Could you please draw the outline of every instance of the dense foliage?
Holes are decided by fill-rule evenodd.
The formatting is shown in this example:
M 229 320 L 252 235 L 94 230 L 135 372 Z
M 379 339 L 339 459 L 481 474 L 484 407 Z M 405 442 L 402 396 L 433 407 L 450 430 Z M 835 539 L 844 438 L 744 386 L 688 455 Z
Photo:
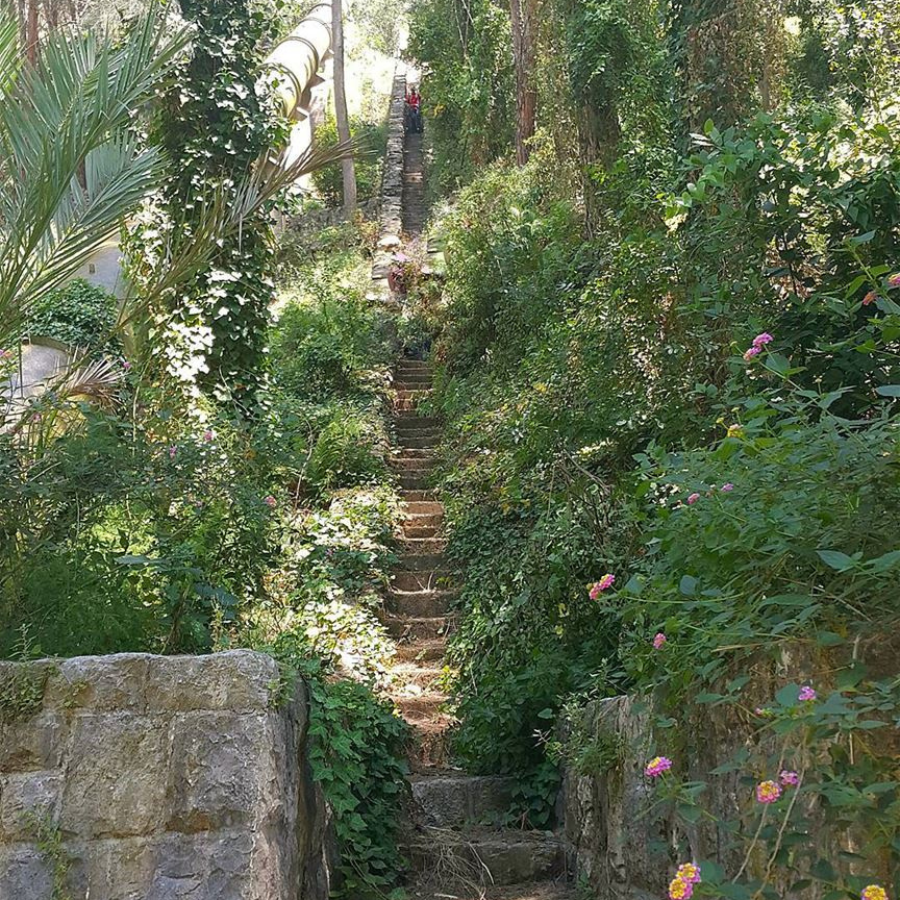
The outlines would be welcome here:
M 895 878 L 900 855 L 888 739 L 866 742 L 864 731 L 887 728 L 897 711 L 896 666 L 884 668 L 880 645 L 891 644 L 896 622 L 898 446 L 900 255 L 900 167 L 895 9 L 882 3 L 751 4 L 739 2 L 543 3 L 538 33 L 538 132 L 527 167 L 515 168 L 509 136 L 488 168 L 461 136 L 432 126 L 437 180 L 469 180 L 441 225 L 448 263 L 437 408 L 449 421 L 443 483 L 451 519 L 450 552 L 464 575 L 460 629 L 453 639 L 459 756 L 477 770 L 516 774 L 523 785 L 522 808 L 536 827 L 549 821 L 556 754 L 608 766 L 616 747 L 584 744 L 546 754 L 546 734 L 560 714 L 578 721 L 578 700 L 632 692 L 652 698 L 659 745 L 698 758 L 691 727 L 710 702 L 747 708 L 762 672 L 799 657 L 830 699 L 815 711 L 782 692 L 769 718 L 758 719 L 760 754 L 737 762 L 743 772 L 770 770 L 779 757 L 829 753 L 834 764 L 803 774 L 803 793 L 838 831 L 852 818 L 870 877 Z M 810 859 L 799 804 L 785 802 L 768 822 L 721 825 L 732 837 L 748 830 L 747 860 L 764 851 L 769 865 L 726 872 L 711 865 L 702 890 L 712 896 L 768 897 L 790 877 L 832 892 L 829 897 L 857 896 L 864 885 L 841 864 Z M 449 38 L 439 47 L 420 38 L 413 46 L 432 70 L 422 92 L 438 98 L 467 56 Z M 665 795 L 687 824 L 711 815 L 700 798 L 703 788 L 673 779 Z M 447 28 L 460 5 L 429 3 L 415 5 L 415 35 Z M 456 100 L 474 115 L 481 101 L 456 91 Z M 510 86 L 501 101 L 514 108 Z

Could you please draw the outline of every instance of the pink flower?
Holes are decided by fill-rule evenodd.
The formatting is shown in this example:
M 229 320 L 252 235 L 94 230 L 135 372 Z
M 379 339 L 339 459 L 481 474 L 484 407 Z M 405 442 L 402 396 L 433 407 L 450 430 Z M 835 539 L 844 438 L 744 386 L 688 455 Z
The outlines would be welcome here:
M 655 649 L 659 649 L 667 642 L 667 638 L 665 634 L 660 632 L 656 634 L 653 640 L 653 646 Z
M 701 870 L 699 866 L 693 863 L 687 863 L 680 865 L 675 876 L 692 884 L 701 883 Z
M 652 759 L 645 768 L 645 775 L 652 778 L 657 778 L 672 767 L 672 761 L 666 757 L 659 756 Z
M 743 355 L 744 361 L 750 361 L 761 353 L 761 348 L 757 347 L 752 347 L 747 349 Z
M 765 708 L 761 707 L 756 707 L 754 711 L 757 716 L 764 717 L 771 717 L 771 711 Z
M 888 900 L 888 895 L 884 888 L 878 885 L 868 885 L 862 892 L 860 900 Z
M 729 482 L 722 485 L 721 491 L 726 492 L 730 492 L 734 490 L 734 484 Z
M 669 896 L 670 900 L 690 900 L 693 893 L 693 882 L 677 877 L 670 882 L 669 889 Z
M 900 287 L 900 273 L 896 273 L 887 278 L 887 285 L 891 288 L 896 288 Z
M 803 702 L 816 700 L 817 696 L 817 692 L 809 685 L 805 685 L 799 690 L 798 699 Z
M 203 435 L 203 441 L 208 443 L 213 441 L 215 436 L 214 432 L 211 430 L 206 430 Z
M 789 786 L 797 786 L 799 783 L 799 774 L 796 772 L 788 770 L 783 770 L 778 777 L 781 784 L 786 787 Z
M 171 445 L 168 449 L 168 454 L 170 459 L 174 459 L 177 453 L 177 449 L 178 449 L 176 445 Z
M 592 600 L 596 600 L 601 593 L 611 587 L 615 581 L 615 576 L 611 574 L 606 574 L 597 582 L 592 585 L 589 592 L 589 595 Z
M 767 780 L 760 783 L 756 789 L 756 795 L 758 802 L 765 804 L 770 804 L 775 802 L 780 798 L 782 791 L 781 787 L 776 781 Z
M 275 497 L 271 495 L 269 495 L 264 498 L 264 502 L 265 502 L 267 506 L 274 509 L 277 505 L 277 501 Z
M 688 496 L 687 501 L 688 504 L 691 505 L 695 504 L 699 500 L 701 495 L 695 492 Z
M 132 367 L 132 366 L 131 362 L 126 359 L 122 359 L 122 366 L 125 371 L 129 371 Z
M 0 349 L 0 360 L 8 358 L 12 356 L 12 352 L 8 350 L 4 349 Z
M 758 349 L 760 349 L 774 340 L 773 336 L 768 333 L 764 332 L 753 338 L 752 346 Z
M 862 305 L 866 306 L 870 305 L 879 299 L 877 292 L 871 289 L 864 297 L 862 301 Z

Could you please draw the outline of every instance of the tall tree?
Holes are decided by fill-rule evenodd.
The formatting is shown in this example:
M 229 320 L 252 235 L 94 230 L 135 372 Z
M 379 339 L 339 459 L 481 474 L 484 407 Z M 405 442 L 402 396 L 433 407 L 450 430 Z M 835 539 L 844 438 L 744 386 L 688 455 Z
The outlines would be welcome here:
M 339 142 L 343 144 L 349 143 L 351 139 L 349 120 L 347 109 L 345 82 L 345 61 L 343 27 L 343 0 L 332 0 L 332 39 L 334 96 L 336 123 Z M 345 213 L 349 218 L 357 208 L 357 189 L 354 160 L 348 155 L 342 162 L 343 188 L 343 197 Z
M 529 141 L 534 136 L 537 102 L 537 91 L 534 79 L 535 67 L 535 50 L 534 31 L 536 19 L 536 0 L 510 0 L 510 14 L 516 82 L 516 154 L 517 164 L 521 166 L 527 162 L 530 154 Z

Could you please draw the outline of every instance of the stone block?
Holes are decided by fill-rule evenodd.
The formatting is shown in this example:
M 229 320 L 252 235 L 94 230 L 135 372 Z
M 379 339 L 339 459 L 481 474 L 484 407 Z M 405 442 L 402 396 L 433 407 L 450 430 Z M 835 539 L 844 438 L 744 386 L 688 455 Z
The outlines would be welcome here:
M 235 650 L 206 656 L 152 657 L 148 673 L 147 686 L 148 707 L 156 711 L 219 710 L 268 710 L 271 704 L 272 688 L 278 682 L 280 674 L 277 664 L 267 655 L 247 650 Z
M 146 687 L 147 675 L 152 657 L 147 654 L 117 654 L 104 657 L 76 657 L 60 661 L 48 681 L 45 692 L 45 704 L 59 710 L 88 709 L 102 711 L 129 710 L 140 712 L 147 707 Z
M 267 815 L 270 806 L 277 803 L 276 798 L 264 795 L 266 782 L 275 778 L 268 764 L 267 749 L 272 746 L 268 715 L 243 716 L 236 718 L 226 713 L 197 713 L 178 716 L 173 725 L 172 752 L 168 790 L 172 806 L 166 829 L 177 832 L 195 832 L 250 825 L 255 815 Z
M 52 873 L 41 853 L 33 848 L 21 845 L 0 845 L 0 900 L 52 900 L 53 892 Z
M 62 786 L 62 775 L 58 772 L 30 772 L 32 773 L 0 776 L 0 839 L 25 841 L 29 839 L 31 830 L 26 822 L 29 813 L 41 816 L 47 815 L 54 821 L 58 820 Z
M 124 713 L 79 715 L 74 721 L 60 824 L 64 831 L 85 838 L 119 837 L 147 834 L 161 828 L 166 818 L 166 793 L 169 763 L 169 716 L 137 716 Z
M 54 712 L 41 712 L 27 720 L 0 725 L 0 773 L 23 772 L 58 768 L 61 764 L 62 754 L 68 730 L 68 725 L 64 716 Z

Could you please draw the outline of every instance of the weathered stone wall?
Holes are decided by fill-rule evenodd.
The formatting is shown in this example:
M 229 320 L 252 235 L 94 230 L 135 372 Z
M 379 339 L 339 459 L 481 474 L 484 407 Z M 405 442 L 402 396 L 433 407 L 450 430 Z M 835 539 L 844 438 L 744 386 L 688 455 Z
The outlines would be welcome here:
M 235 651 L 199 657 L 163 657 L 139 654 L 0 664 L 0 900 L 52 900 L 54 877 L 63 878 L 71 897 L 103 900 L 323 900 L 329 895 L 330 852 L 325 805 L 310 778 L 304 756 L 307 719 L 306 687 L 298 682 L 289 701 L 279 703 L 279 670 L 271 657 L 248 651 Z
M 401 245 L 403 192 L 404 152 L 405 135 L 404 122 L 406 87 L 406 75 L 402 71 L 395 75 L 392 91 L 388 124 L 388 138 L 382 176 L 382 189 L 380 203 L 379 238 L 372 271 L 372 277 L 376 288 L 388 295 L 387 279 L 392 255 Z

